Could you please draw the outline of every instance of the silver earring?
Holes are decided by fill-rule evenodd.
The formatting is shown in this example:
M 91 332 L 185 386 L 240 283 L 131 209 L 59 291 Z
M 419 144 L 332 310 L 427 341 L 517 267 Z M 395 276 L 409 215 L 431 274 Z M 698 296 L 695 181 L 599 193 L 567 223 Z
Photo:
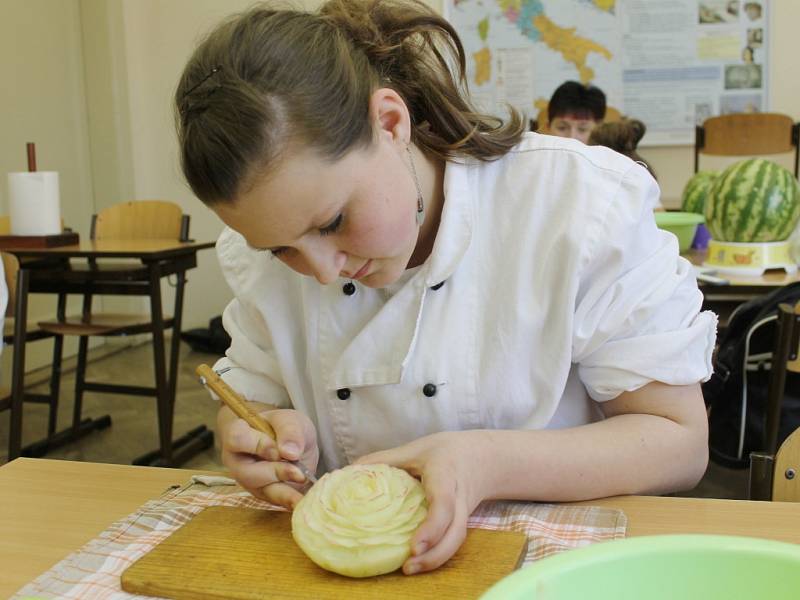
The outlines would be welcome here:
M 417 174 L 414 163 L 412 154 L 409 146 L 405 146 L 408 153 L 410 166 L 417 194 L 417 202 L 416 221 L 419 226 L 423 224 L 425 215 L 423 198 L 420 187 Z

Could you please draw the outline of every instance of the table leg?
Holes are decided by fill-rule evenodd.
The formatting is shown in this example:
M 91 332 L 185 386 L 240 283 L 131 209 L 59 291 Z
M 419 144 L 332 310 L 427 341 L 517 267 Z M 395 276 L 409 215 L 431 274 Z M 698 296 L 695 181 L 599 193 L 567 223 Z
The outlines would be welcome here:
M 177 385 L 183 301 L 185 282 L 185 272 L 179 272 L 175 300 L 172 337 L 169 360 L 169 369 L 167 373 L 163 333 L 164 329 L 160 285 L 160 273 L 157 265 L 151 265 L 151 309 L 153 325 L 153 338 L 159 429 L 160 450 L 150 452 L 134 460 L 133 464 L 171 467 L 178 466 L 199 452 L 213 446 L 213 433 L 204 425 L 198 426 L 172 442 L 176 390 Z
M 182 324 L 182 316 L 184 292 L 186 278 L 184 270 L 177 274 L 177 280 L 174 306 L 172 334 L 170 354 L 169 377 L 169 397 L 171 405 L 171 411 L 174 412 L 178 374 L 178 369 L 180 346 L 180 336 Z
M 165 350 L 164 345 L 164 324 L 160 282 L 161 277 L 158 263 L 150 263 L 150 297 L 155 381 L 157 404 L 160 456 L 166 464 L 171 464 L 172 458 L 172 416 L 171 403 L 169 397 L 169 384 L 167 379 Z
M 12 382 L 8 461 L 14 460 L 20 456 L 22 435 L 24 387 L 25 357 L 26 332 L 27 324 L 27 309 L 29 278 L 28 269 L 20 268 L 17 274 L 17 285 L 15 303 L 15 313 L 13 353 Z

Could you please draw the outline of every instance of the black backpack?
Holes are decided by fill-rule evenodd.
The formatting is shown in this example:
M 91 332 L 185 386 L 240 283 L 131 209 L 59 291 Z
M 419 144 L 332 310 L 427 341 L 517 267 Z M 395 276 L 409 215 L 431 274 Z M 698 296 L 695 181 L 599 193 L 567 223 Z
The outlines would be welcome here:
M 209 328 L 200 328 L 188 330 L 181 333 L 181 340 L 189 344 L 193 351 L 205 353 L 216 354 L 222 356 L 230 346 L 231 342 L 231 338 L 222 326 L 222 316 L 217 316 L 209 320 Z
M 762 451 L 766 450 L 765 419 L 767 411 L 767 391 L 773 350 L 776 342 L 778 305 L 782 303 L 794 304 L 800 301 L 800 282 L 796 282 L 742 304 L 732 314 L 727 328 L 721 336 L 713 364 L 714 372 L 710 380 L 703 384 L 703 393 L 709 412 L 709 443 L 711 460 L 721 465 L 734 468 L 748 468 L 750 451 Z M 800 425 L 800 375 L 787 371 L 785 392 L 782 403 L 778 444 Z

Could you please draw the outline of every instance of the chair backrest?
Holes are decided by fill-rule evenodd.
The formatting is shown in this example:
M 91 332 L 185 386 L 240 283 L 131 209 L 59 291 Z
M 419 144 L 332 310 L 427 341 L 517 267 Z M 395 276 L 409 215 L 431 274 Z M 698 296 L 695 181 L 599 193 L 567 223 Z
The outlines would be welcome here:
M 709 118 L 696 128 L 695 143 L 695 173 L 699 168 L 699 154 L 719 156 L 748 156 L 770 154 L 780 154 L 795 150 L 795 175 L 798 175 L 798 145 L 800 141 L 800 124 L 795 124 L 788 115 L 776 113 L 739 113 Z
M 12 254 L 5 252 L 0 252 L 0 257 L 2 261 L 4 272 L 4 277 L 8 294 L 8 300 L 5 313 L 5 317 L 13 317 L 15 310 L 17 275 L 19 268 L 19 263 L 17 258 Z
M 800 429 L 797 429 L 783 442 L 775 458 L 775 463 L 773 479 L 772 501 L 781 501 L 800 502 Z
M 549 119 L 547 106 L 546 105 L 540 109 L 536 118 L 530 121 L 530 130 L 542 133 L 549 133 Z M 616 122 L 622 120 L 622 115 L 619 110 L 611 106 L 607 106 L 605 116 L 602 122 Z
M 167 239 L 184 240 L 188 238 L 188 227 L 189 219 L 188 215 L 183 215 L 180 206 L 172 202 L 153 200 L 143 200 L 122 203 L 114 205 L 103 210 L 92 218 L 91 238 L 95 240 L 108 239 Z

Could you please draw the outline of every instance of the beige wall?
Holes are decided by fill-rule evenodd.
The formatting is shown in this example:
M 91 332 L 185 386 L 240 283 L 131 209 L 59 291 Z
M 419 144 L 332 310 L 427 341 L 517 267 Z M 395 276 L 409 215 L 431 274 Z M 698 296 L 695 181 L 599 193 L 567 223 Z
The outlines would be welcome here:
M 0 22 L 0 72 L 2 76 L 0 87 L 0 170 L 0 214 L 8 214 L 8 206 L 6 173 L 27 169 L 25 143 L 36 142 L 38 170 L 58 170 L 60 178 L 61 208 L 63 221 L 84 236 L 89 234 L 89 218 L 93 211 L 93 192 L 82 49 L 82 27 L 78 0 L 3 0 Z M 48 364 L 50 354 L 50 342 L 31 344 L 26 365 L 32 368 Z M 33 320 L 53 314 L 55 304 L 52 298 L 33 296 L 30 303 L 29 316 Z M 4 352 L 2 359 L 3 381 L 7 381 L 11 352 Z M 68 353 L 74 352 L 74 343 L 64 349 Z
M 60 173 L 61 204 L 64 221 L 83 234 L 89 232 L 87 214 L 91 214 L 93 198 L 81 40 L 82 33 L 78 0 L 3 0 L 0 22 L 0 71 L 3 83 L 0 87 L 0 108 L 4 117 L 0 120 L 0 177 L 0 212 L 8 214 L 6 172 L 26 170 L 25 143 L 31 141 L 37 144 L 37 161 L 39 170 L 54 170 Z

